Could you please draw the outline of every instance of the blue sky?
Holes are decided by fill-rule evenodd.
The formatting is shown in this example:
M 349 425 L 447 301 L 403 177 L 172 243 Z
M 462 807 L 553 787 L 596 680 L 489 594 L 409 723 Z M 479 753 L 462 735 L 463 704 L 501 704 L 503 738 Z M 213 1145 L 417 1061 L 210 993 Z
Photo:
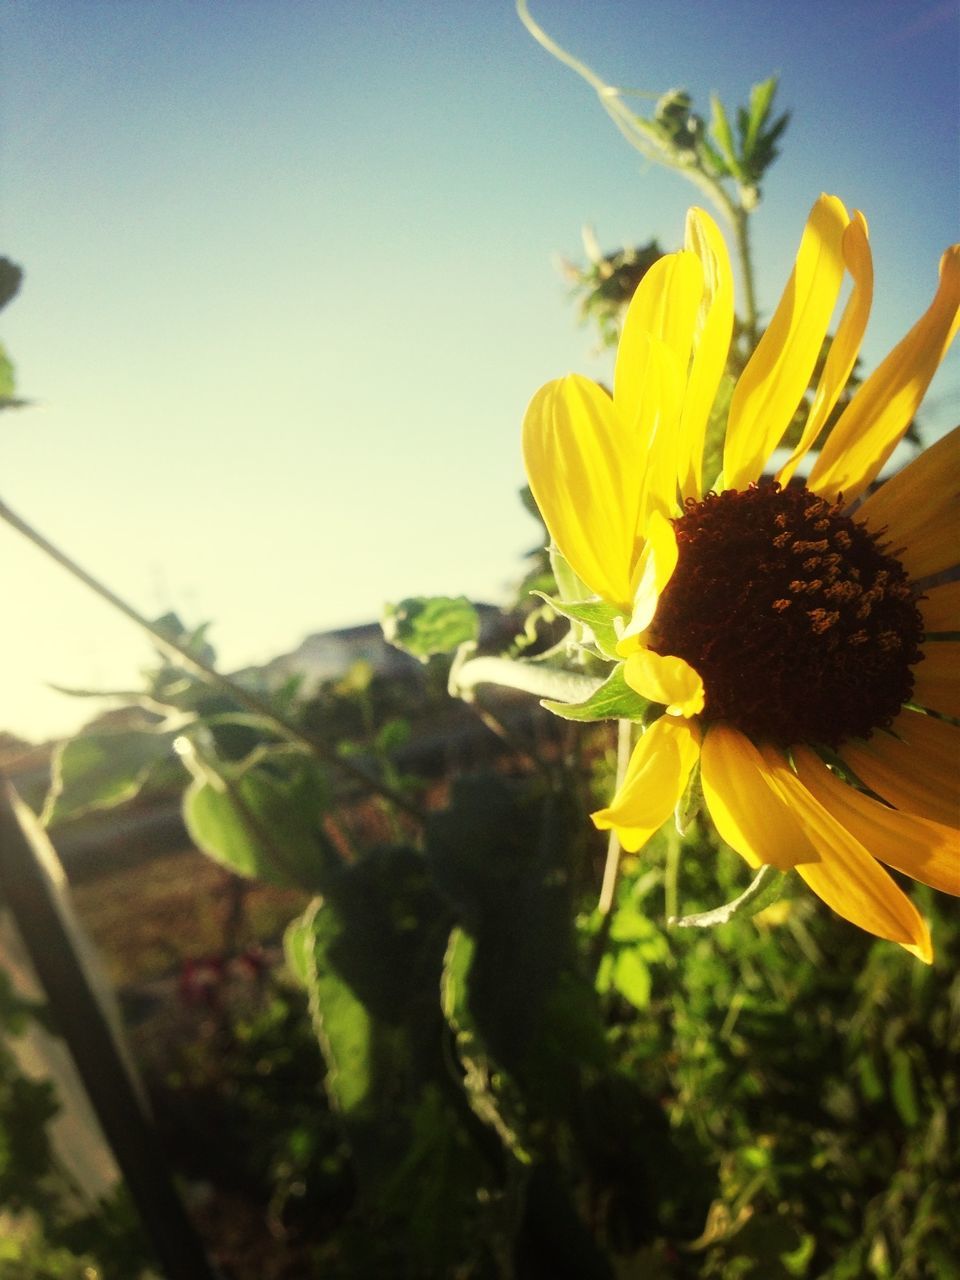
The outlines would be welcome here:
M 448 592 L 502 600 L 537 530 L 520 508 L 519 421 L 539 383 L 572 368 L 604 378 L 609 359 L 592 356 L 593 335 L 579 328 L 554 258 L 580 255 L 580 226 L 592 222 L 605 249 L 655 236 L 676 246 L 692 191 L 680 178 L 646 165 L 614 131 L 588 87 L 538 48 L 504 1 L 242 0 L 20 0 L 0 15 L 3 251 L 27 268 L 25 290 L 3 315 L 3 336 L 34 409 L 0 419 L 4 500 L 148 614 L 175 608 L 189 621 L 213 620 L 212 637 L 229 669 L 291 650 L 307 632 L 376 618 L 385 599 Z M 705 109 L 712 88 L 733 106 L 760 77 L 781 73 L 780 103 L 795 112 L 753 228 L 761 302 L 769 312 L 785 279 L 809 204 L 825 189 L 868 214 L 877 270 L 876 302 L 863 357 L 874 364 L 928 305 L 940 252 L 957 234 L 958 7 L 888 0 L 696 1 L 682 5 L 531 0 L 533 16 L 609 81 L 659 92 L 682 84 Z M 0 725 L 32 738 L 73 729 L 91 710 L 44 688 L 45 684 L 128 687 L 151 652 L 134 630 L 2 526 L 0 556 L 11 615 L 0 673 Z M 958 379 L 954 355 L 934 383 L 922 420 L 933 436 L 952 425 Z

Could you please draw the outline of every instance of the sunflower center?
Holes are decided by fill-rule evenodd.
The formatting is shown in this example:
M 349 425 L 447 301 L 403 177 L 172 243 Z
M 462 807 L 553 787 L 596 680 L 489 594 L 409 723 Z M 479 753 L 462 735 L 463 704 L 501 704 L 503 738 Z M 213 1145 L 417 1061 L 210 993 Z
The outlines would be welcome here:
M 653 624 L 651 649 L 684 658 L 701 674 L 705 688 L 704 721 L 725 720 L 751 737 L 783 746 L 809 740 L 835 747 L 849 737 L 869 737 L 874 729 L 888 726 L 913 691 L 912 665 L 921 659 L 922 621 L 905 568 L 879 544 L 867 528 L 800 485 L 783 490 L 776 482 L 687 500 L 685 512 L 674 521 L 679 551 L 677 568 L 662 595 Z

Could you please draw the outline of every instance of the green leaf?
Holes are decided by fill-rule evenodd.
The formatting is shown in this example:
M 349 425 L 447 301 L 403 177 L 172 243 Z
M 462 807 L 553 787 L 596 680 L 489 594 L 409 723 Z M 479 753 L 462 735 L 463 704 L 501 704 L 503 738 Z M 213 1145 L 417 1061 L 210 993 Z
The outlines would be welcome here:
M 732 131 L 728 117 L 721 101 L 716 94 L 711 94 L 712 115 L 710 127 L 710 131 L 718 145 L 731 173 L 739 180 L 744 181 L 746 177 L 736 153 Z
M 453 1246 L 431 1212 L 432 1226 L 424 1237 L 425 1197 L 447 1199 L 447 1215 L 460 1223 L 465 1204 L 475 1203 L 478 1174 L 475 1154 L 467 1160 L 467 1144 L 458 1114 L 467 1115 L 465 1099 L 450 1088 L 447 1031 L 440 1002 L 443 958 L 451 926 L 449 909 L 432 885 L 424 857 L 407 846 L 378 848 L 333 877 L 325 898 L 314 903 L 288 937 L 288 950 L 294 970 L 305 976 L 312 1015 L 327 1065 L 327 1090 L 344 1122 L 364 1192 L 405 1238 L 404 1254 L 434 1245 L 444 1251 Z M 455 1148 L 463 1157 L 462 1170 L 471 1169 L 472 1182 L 457 1191 L 458 1214 L 449 1202 L 448 1165 Z M 445 1101 L 438 1111 L 429 1100 L 439 1087 Z M 407 1177 L 413 1164 L 419 1167 L 417 1177 Z
M 743 142 L 749 127 L 749 115 L 746 109 L 742 107 L 738 107 L 736 112 L 737 132 L 740 144 L 741 156 L 743 153 Z
M 614 944 L 628 944 L 647 964 L 666 962 L 670 955 L 670 948 L 663 933 L 656 923 L 643 913 L 630 901 L 618 907 L 614 915 L 610 930 L 610 941 Z
M 623 617 L 622 612 L 612 605 L 600 600 L 589 600 L 570 602 L 558 600 L 540 591 L 533 591 L 532 594 L 539 596 L 556 612 L 572 621 L 580 623 L 587 627 L 600 652 L 609 658 L 619 662 L 620 658 L 616 650 L 618 638 L 615 625 L 616 620 Z M 590 643 L 590 637 L 585 637 L 584 643 Z
M 748 165 L 752 162 L 757 142 L 763 132 L 778 86 L 778 76 L 772 76 L 766 80 L 753 85 L 750 92 L 749 107 L 743 130 L 742 155 Z
M 283 953 L 286 966 L 290 973 L 300 985 L 306 988 L 311 978 L 310 951 L 313 944 L 312 924 L 315 913 L 321 904 L 320 899 L 314 899 L 303 914 L 293 919 L 286 928 L 283 935 Z
M 174 734 L 145 725 L 144 729 L 94 732 L 72 738 L 59 746 L 53 756 L 51 788 L 44 805 L 43 822 L 55 824 L 93 810 L 112 808 L 134 797 L 145 783 L 154 765 L 170 755 Z
M 0 309 L 4 308 L 18 294 L 23 278 L 23 271 L 21 267 L 4 256 L 0 258 Z
M 702 472 L 702 480 L 703 492 L 707 492 L 717 485 L 722 467 L 724 447 L 728 417 L 737 379 L 725 372 L 720 381 L 708 421 L 705 439 Z
M 885 1094 L 885 1090 L 881 1076 L 871 1053 L 864 1051 L 857 1061 L 862 1095 L 869 1103 L 875 1103 L 881 1100 Z
M 322 838 L 320 823 L 329 798 L 326 783 L 313 761 L 283 750 L 259 752 L 254 761 L 238 769 L 225 766 L 221 775 L 206 781 L 196 777 L 184 795 L 184 820 L 192 840 L 204 853 L 236 873 L 282 885 L 321 891 L 330 878 L 332 856 Z
M 493 1171 L 485 1166 L 445 1092 L 437 1085 L 427 1085 L 411 1115 L 409 1143 L 396 1170 L 379 1197 L 379 1208 L 404 1223 L 404 1262 L 412 1275 L 456 1274 L 470 1235 L 480 1235 L 480 1219 L 474 1207 L 490 1193 Z
M 730 169 L 720 152 L 711 143 L 706 134 L 701 134 L 697 139 L 696 148 L 707 170 L 715 176 L 721 177 L 730 176 Z
M 544 699 L 541 703 L 546 709 L 563 718 L 576 721 L 593 721 L 611 719 L 623 719 L 638 720 L 644 716 L 651 704 L 634 691 L 626 682 L 623 673 L 624 665 L 621 661 L 604 683 L 585 701 L 578 703 L 567 703 Z
M 690 774 L 687 784 L 675 810 L 675 824 L 679 835 L 685 835 L 693 821 L 705 806 L 705 801 L 702 788 L 700 759 L 698 758 Z
M 589 590 L 572 568 L 555 543 L 551 542 L 548 551 L 551 566 L 561 599 L 582 600 L 589 594 Z
M 472 936 L 461 928 L 455 927 L 451 933 L 445 957 L 441 983 L 441 1004 L 445 1018 L 452 1023 L 458 1022 L 468 1009 L 467 994 L 467 977 L 473 961 L 476 945 Z
M 0 343 L 0 401 L 11 400 L 15 395 L 15 372 L 13 363 L 8 356 L 5 348 Z
M 751 917 L 768 906 L 780 896 L 786 880 L 785 874 L 767 864 L 761 868 L 749 886 L 738 898 L 715 909 L 683 917 L 672 917 L 668 922 L 672 927 L 689 928 L 693 927 L 704 928 L 714 927 L 728 923 L 736 916 Z
M 780 153 L 775 145 L 788 125 L 790 118 L 790 113 L 784 113 L 757 140 L 751 164 L 751 172 L 757 181 L 777 158 Z
M 347 1118 L 375 1095 L 375 1062 L 373 1053 L 374 1025 L 371 1015 L 350 985 L 343 980 L 331 958 L 331 951 L 342 941 L 343 923 L 335 909 L 318 900 L 305 918 L 304 935 L 299 941 L 314 1022 L 327 1066 L 327 1091 L 340 1113 Z
M 427 830 L 427 856 L 435 880 L 457 909 L 464 935 L 470 936 L 448 952 L 443 994 L 445 1010 L 459 1032 L 475 1033 L 494 1061 L 518 1079 L 535 1085 L 538 1107 L 556 1110 L 575 1083 L 581 1062 L 603 1059 L 604 1041 L 593 988 L 576 972 L 570 898 L 571 844 L 578 829 L 567 795 L 531 796 L 526 790 L 491 777 L 464 778 L 456 782 L 451 809 L 430 817 Z M 579 1051 L 570 1052 L 575 1039 Z
M 892 1073 L 890 1083 L 891 1096 L 898 1113 L 906 1126 L 913 1127 L 918 1123 L 920 1116 L 910 1055 L 903 1049 L 896 1049 L 891 1056 Z
M 410 740 L 412 729 L 410 721 L 402 717 L 392 717 L 378 730 L 375 740 L 376 751 L 385 756 L 388 756 L 404 747 Z
M 466 597 L 423 597 L 407 598 L 396 604 L 387 604 L 381 621 L 384 637 L 391 644 L 425 663 L 434 654 L 452 653 L 463 643 L 476 640 L 479 633 L 479 618 L 476 610 Z
M 613 967 L 612 980 L 614 986 L 636 1009 L 643 1011 L 649 1006 L 651 990 L 651 977 L 650 970 L 637 950 L 624 947 L 616 956 Z

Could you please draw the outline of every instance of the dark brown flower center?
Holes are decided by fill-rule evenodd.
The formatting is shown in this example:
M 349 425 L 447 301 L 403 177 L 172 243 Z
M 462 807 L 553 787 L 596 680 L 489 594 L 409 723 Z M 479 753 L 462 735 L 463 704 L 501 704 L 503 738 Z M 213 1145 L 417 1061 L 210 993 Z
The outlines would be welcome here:
M 710 495 L 701 501 L 687 500 L 685 512 L 674 521 L 679 550 L 678 565 L 659 602 L 653 625 L 651 649 L 686 659 L 703 677 L 706 695 L 704 721 L 725 721 L 754 738 L 785 746 L 807 740 L 835 747 L 848 737 L 869 737 L 874 729 L 888 726 L 913 691 L 913 665 L 921 659 L 922 621 L 906 571 L 866 527 L 801 486 L 783 490 L 774 482 Z

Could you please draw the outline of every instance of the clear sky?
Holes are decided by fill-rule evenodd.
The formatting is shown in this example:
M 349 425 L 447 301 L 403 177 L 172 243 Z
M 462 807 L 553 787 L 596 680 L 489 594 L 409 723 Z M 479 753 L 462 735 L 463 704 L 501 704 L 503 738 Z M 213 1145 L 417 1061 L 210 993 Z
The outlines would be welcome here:
M 0 317 L 22 393 L 37 407 L 0 416 L 0 490 L 7 502 L 133 603 L 153 616 L 173 607 L 190 623 L 206 620 L 227 669 L 293 649 L 307 632 L 378 618 L 383 601 L 423 592 L 501 601 L 537 531 L 515 497 L 523 478 L 517 437 L 525 403 L 543 380 L 573 369 L 604 378 L 610 359 L 592 356 L 593 334 L 579 328 L 554 255 L 580 256 L 580 225 L 594 223 L 604 250 L 653 237 L 676 247 L 692 191 L 680 178 L 645 165 L 613 129 L 589 88 L 532 41 L 505 0 L 17 0 L 0 11 L 1 251 L 26 267 L 24 292 Z M 536 19 L 611 82 L 658 91 L 685 85 L 703 109 L 713 88 L 731 105 L 745 99 L 750 84 L 776 71 L 793 119 L 753 226 L 761 301 L 769 312 L 785 279 L 809 204 L 825 189 L 868 214 L 877 270 L 876 304 L 863 355 L 872 366 L 928 305 L 941 250 L 957 236 L 958 7 L 950 0 L 690 0 L 683 5 L 630 0 L 530 0 Z M 125 688 L 151 654 L 145 640 L 5 526 L 0 526 L 0 562 L 7 604 L 0 670 L 0 726 L 32 738 L 72 730 L 93 708 L 48 691 L 44 683 Z M 922 419 L 932 438 L 953 424 L 959 376 L 955 355 L 934 382 Z

